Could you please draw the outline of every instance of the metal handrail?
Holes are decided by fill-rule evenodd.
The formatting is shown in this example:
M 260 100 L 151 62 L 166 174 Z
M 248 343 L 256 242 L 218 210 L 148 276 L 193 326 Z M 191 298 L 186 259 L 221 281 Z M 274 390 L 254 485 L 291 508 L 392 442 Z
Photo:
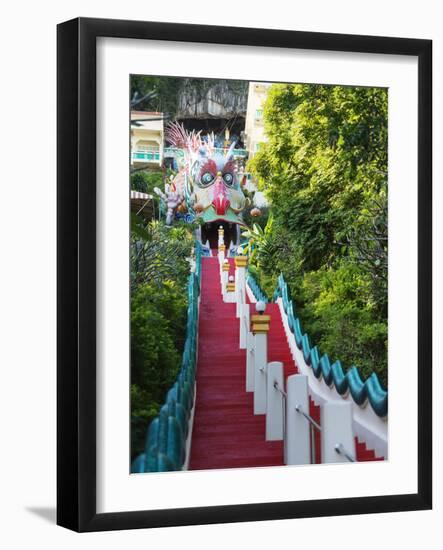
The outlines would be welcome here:
M 315 438 L 314 433 L 314 429 L 317 429 L 321 433 L 322 429 L 320 425 L 314 420 L 310 414 L 304 411 L 300 404 L 297 404 L 295 407 L 296 412 L 303 415 L 309 423 L 310 436 L 311 446 L 311 464 L 315 464 L 316 450 Z
M 287 422 L 286 411 L 287 393 L 284 389 L 280 387 L 277 380 L 274 380 L 273 387 L 278 391 L 279 391 L 282 396 L 282 410 L 283 432 L 283 448 L 284 460 L 286 460 L 287 452 Z
M 274 381 L 273 387 L 278 391 L 281 393 L 285 400 L 287 398 L 287 394 L 279 385 L 277 381 Z
M 295 408 L 296 412 L 297 412 L 303 415 L 314 428 L 321 432 L 322 428 L 309 414 L 304 411 L 300 404 L 297 404 Z
M 132 151 L 132 156 L 133 160 L 146 160 L 144 159 L 151 160 L 160 160 L 160 151 L 139 150 L 137 151 Z
M 184 154 L 182 149 L 174 147 L 165 147 L 164 149 L 167 154 L 172 153 L 182 155 Z M 247 156 L 248 152 L 246 149 L 238 148 L 237 148 L 233 150 L 233 155 L 236 156 Z M 213 152 L 220 153 L 224 153 L 228 150 L 227 148 L 219 147 L 215 147 Z
M 344 456 L 349 462 L 356 462 L 354 458 L 351 455 L 344 447 L 342 443 L 339 443 L 334 446 L 335 451 L 339 454 Z

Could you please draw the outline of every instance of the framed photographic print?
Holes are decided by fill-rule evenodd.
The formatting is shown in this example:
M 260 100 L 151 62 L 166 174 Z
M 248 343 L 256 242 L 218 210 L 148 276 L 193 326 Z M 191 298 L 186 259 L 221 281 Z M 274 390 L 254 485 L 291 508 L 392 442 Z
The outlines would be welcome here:
M 80 18 L 58 26 L 58 524 L 79 531 L 90 531 L 428 509 L 432 506 L 431 263 L 431 105 L 432 43 L 426 40 Z

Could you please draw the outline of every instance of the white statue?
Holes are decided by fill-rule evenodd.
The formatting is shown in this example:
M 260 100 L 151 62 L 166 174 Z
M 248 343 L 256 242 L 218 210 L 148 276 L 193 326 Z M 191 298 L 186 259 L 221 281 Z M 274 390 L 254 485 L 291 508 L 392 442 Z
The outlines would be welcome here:
M 154 192 L 164 200 L 166 204 L 167 208 L 166 221 L 166 225 L 171 226 L 173 222 L 175 210 L 182 203 L 183 199 L 183 195 L 176 190 L 175 186 L 165 183 L 165 192 L 162 191 L 157 187 L 154 188 Z

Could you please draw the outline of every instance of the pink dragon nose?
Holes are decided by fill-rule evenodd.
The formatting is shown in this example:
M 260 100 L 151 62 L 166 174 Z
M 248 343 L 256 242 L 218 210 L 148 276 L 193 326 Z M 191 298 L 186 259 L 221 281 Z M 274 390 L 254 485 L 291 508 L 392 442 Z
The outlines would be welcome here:
M 227 210 L 230 205 L 230 201 L 225 197 L 218 195 L 213 201 L 212 203 L 215 208 L 217 215 L 225 215 Z
M 216 211 L 217 215 L 225 215 L 227 210 L 230 205 L 230 202 L 228 198 L 222 178 L 218 178 L 214 186 L 214 192 L 212 204 Z

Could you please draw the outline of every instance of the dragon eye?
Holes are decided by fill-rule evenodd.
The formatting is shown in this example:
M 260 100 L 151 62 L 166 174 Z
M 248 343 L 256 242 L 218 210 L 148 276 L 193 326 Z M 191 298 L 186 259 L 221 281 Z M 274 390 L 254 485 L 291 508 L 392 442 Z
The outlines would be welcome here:
M 201 184 L 204 185 L 208 185 L 213 181 L 214 177 L 212 173 L 208 172 L 206 172 L 201 178 Z
M 232 185 L 233 183 L 233 175 L 230 173 L 225 173 L 223 176 L 224 182 L 228 185 Z

